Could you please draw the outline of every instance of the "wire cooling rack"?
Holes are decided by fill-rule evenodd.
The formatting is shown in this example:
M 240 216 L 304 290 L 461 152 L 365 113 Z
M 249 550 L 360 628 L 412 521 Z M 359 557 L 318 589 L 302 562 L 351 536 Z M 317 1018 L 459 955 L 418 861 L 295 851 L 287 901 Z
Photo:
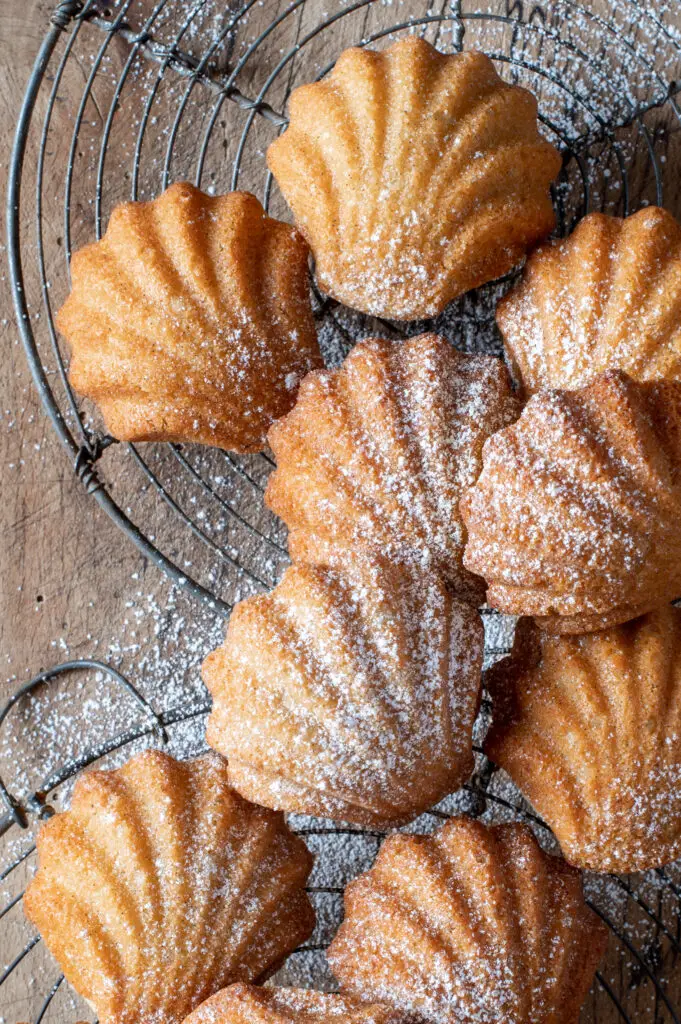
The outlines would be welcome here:
M 209 709 L 208 700 L 158 713 L 129 680 L 103 663 L 83 659 L 57 666 L 25 684 L 0 713 L 0 729 L 7 728 L 11 709 L 23 707 L 24 719 L 17 729 L 31 735 L 35 700 L 53 699 L 48 687 L 61 677 L 95 672 L 130 702 L 129 724 L 46 771 L 39 758 L 27 774 L 21 771 L 21 794 L 14 793 L 0 777 L 0 800 L 5 807 L 0 819 L 4 865 L 0 874 L 4 895 L 0 905 L 0 934 L 7 965 L 0 974 L 0 994 L 27 962 L 36 990 L 32 999 L 35 1024 L 48 1019 L 51 1006 L 66 1021 L 83 1014 L 83 1005 L 75 1001 L 56 966 L 44 952 L 39 937 L 21 916 L 20 905 L 26 878 L 35 862 L 35 830 L 40 820 L 49 817 L 67 801 L 75 777 L 87 767 L 117 764 L 151 742 L 183 756 L 201 750 L 202 723 Z M 585 879 L 587 901 L 611 930 L 611 953 L 598 973 L 582 1019 L 603 1022 L 679 1021 L 678 1004 L 669 990 L 681 948 L 680 920 L 681 872 L 674 866 L 633 878 L 590 876 Z M 291 824 L 318 857 L 308 890 L 317 914 L 317 926 L 311 938 L 293 954 L 276 979 L 283 983 L 329 987 L 333 985 L 323 954 L 341 919 L 343 885 L 372 862 L 384 833 L 292 815 Z M 551 832 L 476 748 L 477 768 L 469 784 L 408 827 L 415 831 L 431 831 L 454 813 L 465 813 L 491 821 L 519 819 L 529 822 L 544 845 L 553 846 Z M 188 749 L 186 735 L 178 750 L 175 731 L 193 722 L 198 726 Z
M 27 90 L 10 170 L 8 220 L 10 275 L 19 324 L 33 376 L 47 411 L 83 486 L 145 554 L 183 587 L 227 613 L 236 600 L 275 582 L 287 557 L 281 527 L 262 505 L 262 490 L 273 464 L 267 455 L 242 457 L 194 446 L 118 444 L 104 432 L 94 410 L 71 392 L 66 373 L 66 356 L 52 317 L 68 291 L 68 262 L 73 249 L 101 235 L 113 206 L 121 200 L 152 197 L 177 178 L 188 177 L 206 189 L 248 188 L 276 215 L 286 216 L 286 209 L 265 167 L 264 149 L 286 125 L 286 101 L 293 86 L 326 74 L 343 47 L 354 44 L 379 45 L 417 31 L 444 50 L 478 47 L 490 55 L 503 75 L 531 88 L 539 98 L 542 129 L 564 154 L 564 167 L 554 195 L 560 233 L 569 230 L 576 218 L 594 207 L 624 214 L 644 202 L 663 203 L 667 155 L 680 123 L 675 81 L 681 74 L 673 24 L 627 0 L 582 5 L 566 0 L 543 5 L 508 0 L 467 6 L 460 0 L 294 0 L 285 7 L 276 0 L 250 0 L 236 12 L 215 0 L 64 0 L 56 8 Z M 514 276 L 460 298 L 437 320 L 402 326 L 353 313 L 315 291 L 315 312 L 326 361 L 337 362 L 359 337 L 377 333 L 393 337 L 435 328 L 466 350 L 499 352 L 493 307 Z
M 153 197 L 174 180 L 189 179 L 209 191 L 248 189 L 276 216 L 287 218 L 286 208 L 264 164 L 265 148 L 286 125 L 287 96 L 297 84 L 322 77 L 347 45 L 380 45 L 416 31 L 445 52 L 474 47 L 488 53 L 504 78 L 529 87 L 538 97 L 542 130 L 561 151 L 564 163 L 554 194 L 559 233 L 567 233 L 582 214 L 595 209 L 625 215 L 647 202 L 675 206 L 674 171 L 680 164 L 681 113 L 676 99 L 681 72 L 681 23 L 663 0 L 640 5 L 630 0 L 528 2 L 524 0 L 291 0 L 251 0 L 238 8 L 220 0 L 62 0 L 52 13 L 19 116 L 7 192 L 10 278 L 20 331 L 37 389 L 79 481 L 136 545 L 177 583 L 227 617 L 235 601 L 275 583 L 287 561 L 284 528 L 263 506 L 263 489 L 273 465 L 268 455 L 240 456 L 195 446 L 119 444 L 104 431 L 95 409 L 72 393 L 67 380 L 67 358 L 52 317 L 67 294 L 70 253 L 100 235 L 116 202 Z M 84 1014 L 21 913 L 21 892 L 34 864 L 34 827 L 67 797 L 74 777 L 88 765 L 117 763 L 151 741 L 185 757 L 202 749 L 206 704 L 192 698 L 160 713 L 124 677 L 99 662 L 76 662 L 60 666 L 25 685 L 0 713 L 0 912 L 0 1003 L 9 1019 L 35 1019 L 73 1020 Z M 589 1021 L 681 1022 L 681 980 L 676 969 L 681 940 L 681 873 L 674 867 L 631 879 L 588 876 L 588 899 L 612 930 L 612 943 L 582 1017 Z M 312 287 L 321 347 L 329 364 L 338 363 L 358 338 L 378 334 L 394 338 L 435 329 L 464 351 L 501 352 L 494 321 L 495 304 L 516 277 L 512 275 L 460 298 L 438 319 L 405 325 L 367 317 L 346 309 Z M 330 985 L 322 954 L 340 918 L 342 884 L 371 863 L 381 835 L 297 818 L 293 823 L 319 855 L 310 891 L 319 915 L 314 937 L 291 958 L 281 978 L 291 983 Z M 489 818 L 525 817 L 549 846 L 552 835 L 507 781 L 479 753 L 476 774 L 465 789 L 413 825 L 426 830 L 457 809 Z M 95 726 L 61 695 L 73 680 L 94 676 L 111 689 L 116 715 Z M 487 658 L 502 654 L 509 634 L 502 621 L 487 621 Z M 14 763 L 10 751 L 31 749 L 31 766 Z

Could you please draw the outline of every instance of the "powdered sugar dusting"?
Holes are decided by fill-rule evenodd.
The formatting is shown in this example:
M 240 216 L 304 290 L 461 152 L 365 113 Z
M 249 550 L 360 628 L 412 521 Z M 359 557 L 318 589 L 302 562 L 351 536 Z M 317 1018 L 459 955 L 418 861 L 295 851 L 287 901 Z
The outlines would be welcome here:
M 515 1024 L 552 1017 L 568 1024 L 578 1013 L 608 937 L 603 924 L 582 904 L 580 875 L 540 851 L 528 828 L 514 824 L 490 830 L 468 819 L 456 818 L 426 840 L 395 836 L 385 843 L 372 870 L 352 884 L 346 892 L 346 918 L 329 950 L 330 963 L 348 991 L 363 998 L 384 999 L 424 1020 L 490 1024 L 503 1020 Z
M 664 866 L 681 854 L 679 793 L 681 784 L 681 678 L 676 661 L 681 637 L 681 610 L 666 606 L 642 618 L 602 632 L 576 637 L 549 637 L 533 632 L 527 621 L 522 627 L 535 646 L 532 659 L 517 649 L 514 658 L 500 663 L 486 678 L 494 700 L 493 726 L 484 746 L 491 757 L 509 771 L 553 829 L 569 862 L 599 870 L 626 872 Z
M 500 610 L 528 615 L 564 617 L 550 622 L 555 628 L 577 632 L 629 618 L 674 597 L 681 590 L 678 523 L 681 498 L 678 482 L 678 452 L 674 436 L 674 409 L 653 386 L 637 384 L 618 371 L 601 375 L 591 386 L 576 392 L 541 392 L 530 401 L 518 423 L 487 442 L 481 477 L 465 498 L 462 508 L 469 533 L 464 563 L 489 581 L 488 599 Z M 669 384 L 670 393 L 681 385 Z
M 208 730 L 209 743 L 229 758 L 231 779 L 244 795 L 272 806 L 317 813 L 365 824 L 410 818 L 457 787 L 472 767 L 470 739 L 476 708 L 482 652 L 482 636 L 477 612 L 451 599 L 437 578 L 425 570 L 413 575 L 383 563 L 357 559 L 332 570 L 294 565 L 270 596 L 254 598 L 238 608 L 231 619 L 225 646 L 208 658 L 203 673 L 215 699 Z
M 481 598 L 480 583 L 465 571 L 461 563 L 465 535 L 457 506 L 464 489 L 478 478 L 484 439 L 513 420 L 519 411 L 505 371 L 498 359 L 460 356 L 441 336 L 425 335 L 398 344 L 376 339 L 358 344 L 340 370 L 312 376 L 303 384 L 296 409 L 269 433 L 278 466 L 265 494 L 268 505 L 283 518 L 291 530 L 290 545 L 293 556 L 312 561 L 333 560 L 334 555 L 359 548 L 378 550 L 392 558 L 437 568 L 459 593 L 474 600 Z

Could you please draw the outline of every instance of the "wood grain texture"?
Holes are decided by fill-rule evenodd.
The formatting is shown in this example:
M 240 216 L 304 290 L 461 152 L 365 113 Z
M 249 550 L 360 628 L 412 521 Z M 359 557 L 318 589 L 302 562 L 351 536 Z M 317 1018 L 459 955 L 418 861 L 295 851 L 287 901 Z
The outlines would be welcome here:
M 220 638 L 221 626 L 215 615 L 177 591 L 123 536 L 78 483 L 40 405 L 28 371 L 13 316 L 5 267 L 0 288 L 0 463 L 2 467 L 0 573 L 0 696 L 8 695 L 26 678 L 65 657 L 100 657 L 127 672 L 158 707 L 173 707 L 184 692 L 202 695 L 197 665 Z M 19 104 L 53 4 L 51 0 L 2 0 L 0 7 L 0 176 L 6 174 Z M 76 210 L 74 244 L 79 244 L 93 233 L 91 152 L 111 105 L 114 79 L 129 56 L 129 45 L 119 40 L 111 48 L 106 71 L 87 110 L 72 206 Z M 316 37 L 267 96 L 275 108 L 284 101 L 287 87 L 309 78 L 308 68 L 321 69 L 345 46 L 381 27 L 383 6 L 376 3 L 338 22 L 333 32 Z M 47 978 L 52 982 L 58 972 L 40 952 L 29 955 L 10 985 L 0 989 L 0 1013 L 7 1022 L 36 1018 Z M 69 143 L 73 117 L 89 68 L 75 61 L 60 86 L 50 144 L 56 151 L 48 163 L 44 194 L 58 197 L 63 184 L 59 174 Z M 55 731 L 19 717 L 6 744 L 0 743 L 0 772 L 10 775 L 19 760 L 24 776 L 36 778 L 36 765 L 52 764 Z M 603 972 L 635 1021 L 666 1021 L 672 1018 L 651 992 L 640 969 L 637 989 L 631 990 L 631 973 L 613 941 Z M 252 96 L 257 93 L 284 46 L 294 46 L 331 6 L 324 0 L 308 0 L 277 39 L 248 67 L 240 86 Z M 220 112 L 207 154 L 205 183 L 230 188 L 229 169 L 247 116 L 232 106 Z M 672 1001 L 681 1002 L 681 980 L 674 943 L 661 935 L 658 955 L 654 930 L 645 931 L 646 914 L 626 901 L 614 911 L 619 926 L 632 927 L 638 942 L 647 941 L 650 957 L 661 957 Z M 93 678 L 81 689 L 69 687 L 61 707 L 70 735 L 59 740 L 74 754 L 99 727 L 95 713 L 82 714 L 87 698 L 100 697 L 108 683 Z M 665 206 L 681 215 L 679 125 L 665 112 L 651 111 L 645 119 L 651 131 L 665 134 Z M 114 124 L 114 147 L 126 154 L 134 142 L 141 98 L 148 83 L 131 81 Z M 194 173 L 196 133 L 205 125 L 205 113 L 194 109 L 181 125 L 171 177 Z M 31 935 L 17 907 L 8 917 L 0 945 L 0 961 L 5 964 Z M 609 1024 L 621 1019 L 611 1001 L 600 992 L 589 998 L 581 1020 Z M 87 1016 L 87 1010 L 63 989 L 47 1019 L 65 1024 Z M 114 203 L 130 195 L 129 163 L 123 175 L 108 177 L 103 217 Z M 286 10 L 284 0 L 266 0 L 252 12 L 249 33 Z M 681 13 L 663 0 L 648 0 L 645 9 L 681 32 Z M 633 171 L 632 193 L 652 197 L 650 176 L 642 159 Z M 101 704 L 107 729 L 130 716 L 123 700 Z M 159 190 L 160 167 L 150 158 L 139 184 L 142 194 Z M 238 186 L 262 188 L 262 165 L 245 164 Z M 500 38 L 480 24 L 471 28 L 468 45 L 496 44 Z M 47 218 L 51 252 L 56 252 L 63 228 L 57 212 Z M 249 151 L 255 153 L 273 137 L 271 126 L 257 124 Z M 161 83 L 159 109 L 177 108 L 176 85 Z M 54 278 L 55 299 L 64 296 L 63 258 L 46 269 Z M 614 6 L 607 0 L 590 0 L 593 16 L 611 17 Z M 136 490 L 138 477 L 127 467 L 120 485 Z M 536 5 L 519 2 L 505 5 L 529 17 Z M 29 291 L 35 297 L 37 267 L 30 268 Z M 159 515 L 150 520 L 152 528 L 172 529 Z M 28 215 L 22 230 L 34 232 L 33 219 Z M 439 30 L 431 26 L 425 36 L 435 42 Z M 589 24 L 583 25 L 580 45 L 588 40 Z M 665 899 L 650 895 L 656 909 Z M 184 753 L 197 736 L 187 737 Z M 26 162 L 36 163 L 33 148 Z M 9 893 L 2 889 L 1 907 Z M 41 986 L 31 982 L 40 973 Z

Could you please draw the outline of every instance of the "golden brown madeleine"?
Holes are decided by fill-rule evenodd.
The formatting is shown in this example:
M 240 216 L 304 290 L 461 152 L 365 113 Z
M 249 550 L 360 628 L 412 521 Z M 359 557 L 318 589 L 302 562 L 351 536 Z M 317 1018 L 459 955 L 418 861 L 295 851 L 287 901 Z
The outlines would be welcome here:
M 409 37 L 380 52 L 358 47 L 344 51 L 326 79 L 296 89 L 290 99 L 290 126 L 268 149 L 267 162 L 314 253 L 320 286 L 335 298 L 363 312 L 395 319 L 411 319 L 436 315 L 457 295 L 502 275 L 553 228 L 554 216 L 548 187 L 562 166 L 558 152 L 537 132 L 537 102 L 530 92 L 502 81 L 488 57 L 476 51 L 444 56 L 421 38 Z
M 504 337 L 507 355 L 527 396 L 542 388 L 578 388 L 590 383 L 599 372 L 618 367 L 639 381 L 660 378 L 681 380 L 681 227 L 672 215 L 659 207 L 648 207 L 623 220 L 594 212 L 583 219 L 568 238 L 541 245 L 528 259 L 521 282 L 506 295 L 497 306 L 497 323 Z
M 373 551 L 419 566 L 432 565 L 453 586 L 457 594 L 480 604 L 485 584 L 462 566 L 465 535 L 457 503 L 465 489 L 476 481 L 482 467 L 482 447 L 486 437 L 515 420 L 521 409 L 511 390 L 507 372 L 500 359 L 459 354 L 445 339 L 431 333 L 401 343 L 373 338 L 356 345 L 339 370 L 311 373 L 302 384 L 295 409 L 271 428 L 268 439 L 277 459 L 277 470 L 269 479 L 265 502 L 289 527 L 289 546 L 293 559 L 324 564 L 340 552 Z
M 681 856 L 681 610 L 669 605 L 631 622 L 584 636 L 551 636 L 536 630 L 531 620 L 522 620 L 513 654 L 486 673 L 494 704 L 493 724 L 486 742 L 486 752 L 508 772 L 553 830 L 569 863 L 595 870 L 624 873 L 659 867 Z
M 74 254 L 71 264 L 72 291 L 56 320 L 72 351 L 70 382 L 76 390 L 98 402 L 108 429 L 118 439 L 136 441 L 167 440 L 210 444 L 236 451 L 262 450 L 269 425 L 293 406 L 298 382 L 309 370 L 322 365 L 309 298 L 308 247 L 294 228 L 267 217 L 257 199 L 246 192 L 210 197 L 187 183 L 176 183 L 153 202 L 126 203 L 114 209 L 104 238 Z
M 214 753 L 183 764 L 158 751 L 146 751 L 118 770 L 87 772 L 76 785 L 70 810 L 56 815 L 42 826 L 38 837 L 39 870 L 24 896 L 23 907 L 74 988 L 92 1004 L 101 1022 L 120 1024 L 178 1024 L 208 996 L 234 981 L 254 981 L 273 971 L 312 930 L 315 916 L 304 888 L 313 860 L 304 843 L 287 829 L 282 816 L 248 803 L 229 788 L 226 763 Z
M 230 783 L 245 796 L 266 806 L 374 826 L 408 821 L 460 786 L 473 768 L 471 733 L 479 702 L 483 633 L 480 617 L 470 606 L 452 599 L 441 579 L 426 568 L 413 574 L 387 562 L 357 557 L 333 568 L 293 564 L 273 592 L 241 602 L 231 614 L 224 645 L 207 657 L 202 675 L 214 698 L 207 729 L 207 743 L 228 757 Z
M 430 836 L 396 834 L 384 841 L 373 868 L 345 888 L 345 919 L 326 955 L 344 991 L 363 999 L 389 1002 L 399 1010 L 434 1024 L 540 1024 L 575 1024 L 607 942 L 607 929 L 584 902 L 579 871 L 541 850 L 528 826 L 509 823 L 491 828 L 464 817 L 453 819 Z
M 185 1024 L 300 1024 L 303 1020 L 307 1024 L 326 1024 L 330 1019 L 339 1024 L 399 1024 L 403 1017 L 391 1007 L 379 1004 L 363 1004 L 342 995 L 303 989 L 275 987 L 262 987 L 237 983 L 219 992 L 207 1000 L 185 1020 Z
M 482 476 L 464 497 L 460 507 L 469 534 L 463 563 L 488 581 L 488 603 L 504 612 L 538 617 L 539 624 L 553 632 L 582 633 L 627 621 L 681 595 L 681 382 L 635 382 L 621 371 L 607 371 L 587 387 L 573 391 L 541 391 L 530 400 L 517 423 L 493 436 L 484 446 Z

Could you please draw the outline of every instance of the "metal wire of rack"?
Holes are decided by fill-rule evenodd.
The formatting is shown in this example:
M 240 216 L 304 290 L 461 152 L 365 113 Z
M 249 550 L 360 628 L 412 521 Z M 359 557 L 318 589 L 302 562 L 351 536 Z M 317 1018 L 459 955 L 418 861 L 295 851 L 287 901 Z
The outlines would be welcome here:
M 8 256 L 17 317 L 31 372 L 47 413 L 84 488 L 146 556 L 182 587 L 226 617 L 239 598 L 273 585 L 288 560 L 282 526 L 263 508 L 262 493 L 273 464 L 268 455 L 239 456 L 189 445 L 121 445 L 102 430 L 95 411 L 70 391 L 66 357 L 52 317 L 67 291 L 69 255 L 84 242 L 100 237 L 112 206 L 124 199 L 148 198 L 182 176 L 209 190 L 249 189 L 276 217 L 286 210 L 263 161 L 264 148 L 286 126 L 287 97 L 297 84 L 325 75 L 346 45 L 380 45 L 406 33 L 419 32 L 442 49 L 482 48 L 505 76 L 530 88 L 538 95 L 542 129 L 563 153 L 563 169 L 554 196 L 560 234 L 591 208 L 624 214 L 647 202 L 663 204 L 681 122 L 678 100 L 681 60 L 678 35 L 653 4 L 557 1 L 499 0 L 481 6 L 470 0 L 339 0 L 323 15 L 316 0 L 249 0 L 236 9 L 210 0 L 64 0 L 56 5 L 25 94 L 17 126 L 8 187 Z M 82 769 L 147 742 L 172 743 L 173 731 L 207 714 L 207 701 L 158 712 L 124 677 L 99 662 L 73 662 L 41 675 L 17 692 L 0 715 L 0 730 L 7 729 L 10 710 L 26 706 L 29 719 L 38 693 L 73 672 L 99 671 L 129 694 L 141 717 L 128 727 L 97 738 L 20 794 L 0 779 L 1 885 L 15 886 L 0 912 L 2 933 L 20 942 L 0 976 L 0 987 L 10 983 L 40 943 L 16 922 L 22 895 L 18 880 L 33 859 L 33 843 L 16 842 L 51 812 L 54 799 Z M 590 878 L 590 902 L 608 924 L 621 957 L 620 974 L 600 972 L 588 1012 L 597 1020 L 606 1003 L 614 1019 L 680 1022 L 681 1010 L 667 993 L 681 946 L 681 878 L 673 866 L 642 879 Z M 500 352 L 494 321 L 495 303 L 515 278 L 513 274 L 461 298 L 436 320 L 405 325 L 362 316 L 341 306 L 311 285 L 320 341 L 328 362 L 337 362 L 359 337 L 377 333 L 396 338 L 426 330 L 439 330 L 465 351 Z M 475 776 L 453 804 L 432 811 L 420 825 L 429 828 L 453 809 L 524 817 L 550 841 L 548 829 L 480 756 Z M 323 874 L 311 889 L 322 924 L 312 941 L 292 959 L 311 963 L 306 978 L 326 984 L 321 953 L 339 918 L 341 884 Z M 349 841 L 363 846 L 359 864 L 370 862 L 381 834 L 301 821 L 297 829 L 312 842 Z M 44 961 L 33 975 L 42 994 L 35 1024 L 39 1024 L 67 988 Z M 488 644 L 488 657 L 502 653 Z

